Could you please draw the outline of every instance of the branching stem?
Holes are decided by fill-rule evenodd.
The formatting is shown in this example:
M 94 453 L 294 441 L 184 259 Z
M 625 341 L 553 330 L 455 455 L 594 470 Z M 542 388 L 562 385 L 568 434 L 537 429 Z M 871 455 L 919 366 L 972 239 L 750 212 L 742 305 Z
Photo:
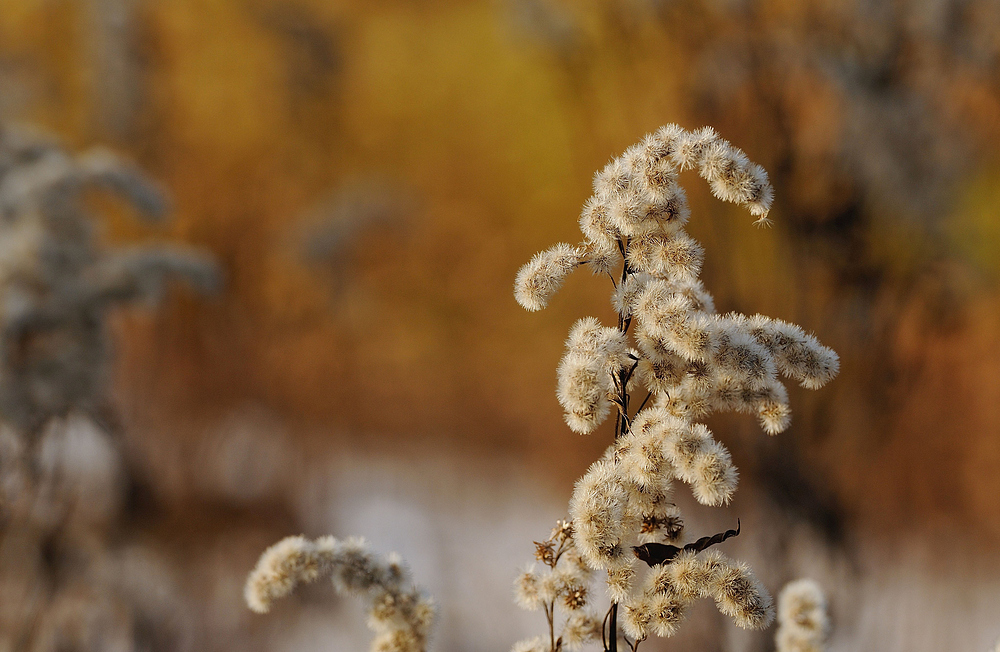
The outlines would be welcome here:
M 619 412 L 615 428 L 615 440 L 630 431 L 631 423 L 628 414 L 629 395 L 627 391 L 628 383 L 639 365 L 639 359 L 631 355 L 634 361 L 630 368 L 621 370 L 613 379 L 618 393 L 616 403 Z M 613 601 L 602 625 L 602 641 L 606 652 L 617 652 L 617 625 L 618 603 Z M 620 283 L 622 288 L 633 272 L 628 264 L 627 255 L 629 240 L 618 240 L 619 250 L 623 258 L 623 265 Z M 619 313 L 619 329 L 622 333 L 627 334 L 632 321 L 631 316 L 626 317 Z M 635 652 L 638 642 L 632 644 L 625 639 L 631 651 Z M 649 400 L 648 396 L 643 402 L 643 406 Z M 615 284 L 616 289 L 620 286 Z

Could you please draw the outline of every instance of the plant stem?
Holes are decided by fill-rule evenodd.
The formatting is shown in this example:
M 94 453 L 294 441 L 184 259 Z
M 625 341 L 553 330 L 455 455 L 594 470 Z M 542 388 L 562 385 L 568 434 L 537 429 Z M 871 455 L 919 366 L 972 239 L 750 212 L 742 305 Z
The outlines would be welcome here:
M 618 603 L 614 601 L 611 606 L 610 617 L 610 627 L 608 652 L 617 652 L 617 617 Z
M 550 652 L 556 652 L 555 645 L 553 614 L 554 610 L 554 601 L 545 605 L 545 612 L 549 627 L 550 633 Z
M 641 411 L 645 406 L 651 397 L 653 392 L 649 392 L 646 397 L 640 405 L 637 411 L 637 413 Z

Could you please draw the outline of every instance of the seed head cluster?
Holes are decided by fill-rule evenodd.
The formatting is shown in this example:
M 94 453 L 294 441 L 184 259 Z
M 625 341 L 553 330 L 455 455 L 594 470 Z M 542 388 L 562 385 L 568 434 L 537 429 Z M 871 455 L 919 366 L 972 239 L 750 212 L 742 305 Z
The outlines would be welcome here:
M 601 617 L 591 612 L 591 580 L 593 572 L 576 547 L 572 523 L 568 521 L 558 521 L 549 538 L 543 542 L 536 542 L 536 560 L 543 566 L 538 570 L 534 564 L 519 574 L 515 581 L 515 601 L 522 608 L 532 611 L 543 610 L 551 627 L 549 640 L 538 637 L 517 642 L 513 649 L 528 652 L 541 652 L 553 649 L 579 650 L 585 643 L 601 639 Z M 557 614 L 561 615 L 557 623 Z
M 627 634 L 637 640 L 645 639 L 651 634 L 663 637 L 673 636 L 681 622 L 690 603 L 699 598 L 712 598 L 720 611 L 730 617 L 741 627 L 758 629 L 768 624 L 772 607 L 769 596 L 745 565 L 733 562 L 720 553 L 712 552 L 701 555 L 684 552 L 669 564 L 658 567 L 655 571 L 648 574 L 639 595 L 625 606 L 624 628 Z
M 367 598 L 370 602 L 367 625 L 377 634 L 371 645 L 372 652 L 425 652 L 434 614 L 433 602 L 410 584 L 408 573 L 397 555 L 381 560 L 368 551 L 363 540 L 352 538 L 340 541 L 329 535 L 313 541 L 299 535 L 284 539 L 266 550 L 247 579 L 244 594 L 248 607 L 258 613 L 267 613 L 274 601 L 290 594 L 298 585 L 329 577 L 338 591 Z
M 826 641 L 829 629 L 826 601 L 821 588 L 815 581 L 808 579 L 801 579 L 788 583 L 778 596 L 778 630 L 776 636 L 776 652 L 824 652 L 827 648 Z
M 578 245 L 559 244 L 535 256 L 517 275 L 514 298 L 529 311 L 544 308 L 572 270 L 582 265 L 613 279 L 612 305 L 619 317 L 617 326 L 606 326 L 589 316 L 572 325 L 558 372 L 557 396 L 571 430 L 588 435 L 614 414 L 615 441 L 578 482 L 570 503 L 574 547 L 587 567 L 607 572 L 607 591 L 613 604 L 622 606 L 624 632 L 638 641 L 650 635 L 672 636 L 690 601 L 708 596 L 741 627 L 758 628 L 768 625 L 773 613 L 771 598 L 746 567 L 715 553 L 685 553 L 654 571 L 640 574 L 631 546 L 651 542 L 674 542 L 683 534 L 683 521 L 671 498 L 675 479 L 689 485 L 697 501 L 712 507 L 729 503 L 739 478 L 728 451 L 699 420 L 714 412 L 726 411 L 753 414 L 766 434 L 777 434 L 789 427 L 790 409 L 782 376 L 812 390 L 821 387 L 839 372 L 838 356 L 799 327 L 760 315 L 718 314 L 713 299 L 699 279 L 705 252 L 683 229 L 691 214 L 678 178 L 682 170 L 696 170 L 719 199 L 742 205 L 764 225 L 774 196 L 765 171 L 708 127 L 691 132 L 670 124 L 649 135 L 596 173 L 593 196 L 586 202 L 579 222 L 585 240 Z M 630 405 L 633 391 L 646 396 L 637 410 Z M 521 606 L 538 605 L 518 595 Z

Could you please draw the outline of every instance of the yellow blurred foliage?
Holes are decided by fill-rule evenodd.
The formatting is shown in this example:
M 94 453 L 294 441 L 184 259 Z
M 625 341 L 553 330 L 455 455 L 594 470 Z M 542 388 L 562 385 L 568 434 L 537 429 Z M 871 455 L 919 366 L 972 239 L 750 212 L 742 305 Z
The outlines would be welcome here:
M 582 446 L 578 459 L 591 459 L 601 441 L 580 442 L 561 426 L 553 394 L 554 370 L 566 328 L 580 313 L 609 317 L 600 279 L 573 278 L 547 312 L 525 315 L 510 297 L 516 267 L 552 241 L 577 239 L 575 220 L 594 171 L 642 134 L 670 121 L 694 127 L 717 116 L 711 93 L 695 83 L 713 70 L 701 47 L 761 36 L 697 3 L 679 3 L 691 22 L 671 24 L 614 12 L 615 3 L 554 4 L 573 16 L 577 40 L 562 49 L 546 46 L 520 27 L 507 2 L 361 2 L 234 0 L 152 2 L 1 0 L 0 72 L 13 91 L 4 117 L 41 124 L 76 146 L 108 141 L 133 156 L 172 192 L 176 218 L 166 233 L 135 226 L 117 211 L 106 232 L 111 241 L 167 237 L 205 247 L 219 256 L 229 287 L 217 302 L 177 296 L 163 312 L 124 319 L 118 387 L 128 421 L 137 425 L 169 418 L 181 438 L 201 432 L 192 424 L 248 401 L 263 404 L 299 424 L 322 424 L 347 431 L 416 433 L 417 441 L 447 441 L 454 447 L 504 447 L 543 459 L 549 447 Z M 845 357 L 844 389 L 825 397 L 846 415 L 826 423 L 826 430 L 851 431 L 866 409 L 848 403 L 864 394 L 871 361 L 854 327 L 872 317 L 891 334 L 897 302 L 883 285 L 855 297 L 841 287 L 845 277 L 807 248 L 849 210 L 846 190 L 828 178 L 844 132 L 852 125 L 845 91 L 801 65 L 783 79 L 733 78 L 720 130 L 780 179 L 773 232 L 754 229 L 746 215 L 722 206 L 692 182 L 692 233 L 707 247 L 706 278 L 722 309 L 756 310 L 813 328 Z M 396 232 L 364 231 L 351 243 L 341 291 L 302 256 L 305 217 L 332 188 L 370 175 L 388 179 L 416 197 L 412 219 Z M 924 263 L 925 248 L 905 223 L 889 221 L 845 242 L 868 249 L 852 273 L 901 278 Z M 116 132 L 101 123 L 102 83 L 118 74 L 94 56 L 98 38 L 124 38 L 139 73 L 130 79 L 140 100 L 133 123 Z M 974 180 L 955 226 L 955 242 L 984 266 L 996 266 L 995 174 Z M 953 120 L 972 119 L 983 133 L 996 135 L 997 95 L 988 81 L 965 69 L 948 82 Z M 799 24 L 804 32 L 835 7 L 764 1 L 756 18 L 766 25 Z M 95 15 L 125 6 L 123 33 L 94 31 Z M 801 410 L 803 432 L 823 419 L 810 398 Z M 875 425 L 846 436 L 851 460 Z M 942 343 L 919 328 L 918 358 Z M 792 231 L 790 218 L 814 211 L 816 223 Z M 818 446 L 811 456 L 826 468 L 835 449 Z M 979 309 L 996 313 L 995 303 L 983 299 Z M 562 461 L 575 476 L 575 458 Z

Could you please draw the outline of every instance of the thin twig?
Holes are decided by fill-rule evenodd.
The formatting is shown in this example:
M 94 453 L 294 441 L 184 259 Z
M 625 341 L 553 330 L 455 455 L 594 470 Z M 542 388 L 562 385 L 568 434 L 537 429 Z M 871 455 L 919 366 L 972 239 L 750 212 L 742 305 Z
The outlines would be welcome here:
M 627 384 L 631 378 L 638 366 L 639 360 L 635 360 L 633 364 L 628 371 L 624 379 L 623 386 L 627 386 Z
M 555 652 L 554 621 L 553 615 L 554 609 L 554 601 L 551 601 L 545 605 L 545 612 L 549 627 L 550 633 L 550 652 Z
M 652 396 L 652 392 L 648 392 L 646 397 L 642 402 L 636 412 L 637 415 L 645 406 L 651 397 Z

